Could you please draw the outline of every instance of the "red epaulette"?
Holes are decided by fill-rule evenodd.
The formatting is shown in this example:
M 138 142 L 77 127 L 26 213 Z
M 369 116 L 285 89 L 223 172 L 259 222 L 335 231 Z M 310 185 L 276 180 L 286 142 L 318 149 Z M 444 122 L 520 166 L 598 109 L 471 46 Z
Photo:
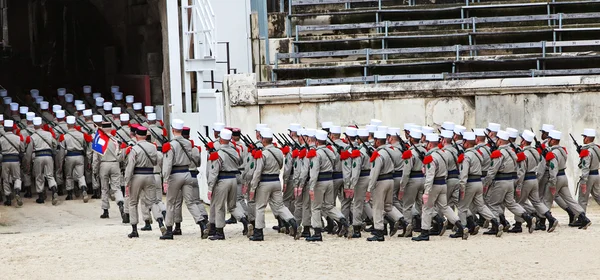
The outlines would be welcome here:
M 59 137 L 59 142 L 63 142 L 64 140 L 64 134 L 61 134 Z
M 361 156 L 360 150 L 356 149 L 354 149 L 351 154 L 352 159 L 353 158 L 357 158 Z
M 431 164 L 429 163 L 433 162 L 433 157 L 430 155 L 426 156 L 423 160 L 423 164 Z
M 494 159 L 497 158 L 501 157 L 502 155 L 501 151 L 499 150 L 495 150 L 495 151 L 491 153 L 490 157 Z
M 326 147 L 333 152 L 334 152 L 333 147 L 331 145 L 327 145 Z
M 307 149 L 306 148 L 302 148 L 304 149 L 300 150 L 298 157 L 302 159 L 304 159 L 306 157 L 307 153 Z
M 23 143 L 24 139 L 22 135 L 21 135 L 19 135 L 21 143 L 22 141 Z
M 525 160 L 526 158 L 526 154 L 525 156 L 524 152 L 521 152 L 517 154 L 517 162 L 521 162 Z
M 465 157 L 464 156 L 464 152 L 462 155 L 461 153 L 458 157 L 457 161 L 459 164 L 463 162 Z
M 253 157 L 256 159 L 258 159 L 262 158 L 262 150 L 257 150 L 253 153 Z
M 132 147 L 127 147 L 126 151 L 125 152 L 126 156 L 127 154 L 128 156 L 131 151 Z
M 444 146 L 440 143 L 438 143 L 438 147 L 439 149 L 443 149 Z
M 26 142 L 28 145 L 31 141 L 31 137 L 29 136 L 27 136 L 26 141 Z
M 410 159 L 412 156 L 412 151 L 410 150 L 405 150 L 407 151 L 403 152 L 402 157 L 402 159 Z
M 166 142 L 168 143 L 164 143 L 162 147 L 162 153 L 167 153 L 171 148 L 171 147 L 170 143 Z
M 116 132 L 117 133 L 115 129 L 112 129 L 114 130 L 110 130 L 112 131 L 110 132 L 112 136 L 116 136 Z
M 93 138 L 91 135 L 84 133 L 83 132 L 84 138 L 84 140 L 88 143 L 92 142 Z
M 164 128 L 162 128 L 163 136 L 167 136 L 168 133 L 167 132 L 166 128 L 162 127 Z
M 209 159 L 210 161 L 214 161 L 218 159 L 219 157 L 218 152 L 214 152 L 210 153 Z
M 540 154 L 542 154 L 542 149 L 540 148 L 536 148 L 537 152 Z
M 348 144 L 348 140 L 344 138 L 340 140 L 342 141 L 342 142 L 346 144 Z
M 562 147 L 566 154 L 568 154 L 568 152 L 566 148 L 564 147 Z
M 208 142 L 207 145 L 209 149 L 215 149 L 214 146 L 214 142 Z
M 299 151 L 296 149 L 295 148 L 292 152 L 292 158 L 297 158 L 299 155 Z
M 317 153 L 315 149 L 310 149 L 308 152 L 306 157 L 310 159 L 311 158 L 312 158 L 316 157 Z
M 580 158 L 583 158 L 589 156 L 589 150 L 585 149 L 587 150 L 581 150 L 580 155 L 579 153 Z
M 372 162 L 376 160 L 379 156 L 379 154 L 377 150 L 375 150 L 372 154 L 370 158 L 370 162 Z
M 350 152 L 349 152 L 346 150 L 345 150 L 341 152 L 340 155 L 340 159 L 343 160 L 347 160 L 351 156 Z
M 127 145 L 125 143 L 121 143 L 121 147 L 119 148 L 123 149 L 127 148 Z
M 547 153 L 545 158 L 547 162 L 548 161 L 552 161 L 551 160 L 555 159 L 555 157 L 554 153 L 550 152 L 548 153 Z
M 288 146 L 284 146 L 286 147 L 281 148 L 281 150 L 285 157 L 290 151 L 290 147 Z
M 75 124 L 74 129 L 76 129 L 76 130 L 81 132 L 81 128 L 82 130 L 81 126 L 76 125 Z

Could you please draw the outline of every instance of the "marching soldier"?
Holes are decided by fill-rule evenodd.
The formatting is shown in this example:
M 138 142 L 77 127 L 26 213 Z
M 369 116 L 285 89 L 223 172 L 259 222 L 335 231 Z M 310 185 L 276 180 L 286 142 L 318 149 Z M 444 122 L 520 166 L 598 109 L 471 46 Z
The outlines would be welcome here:
M 91 136 L 83 133 L 74 128 L 76 120 L 74 116 L 68 116 L 66 120 L 68 127 L 68 131 L 64 134 L 60 135 L 59 140 L 60 149 L 64 151 L 64 158 L 59 159 L 60 162 L 64 162 L 65 176 L 65 184 L 67 192 L 66 200 L 72 200 L 73 198 L 74 182 L 81 189 L 84 203 L 88 202 L 89 198 L 87 194 L 85 179 L 84 174 L 85 156 L 87 152 L 88 143 L 92 141 Z
M 591 225 L 591 221 L 586 216 L 585 212 L 581 206 L 575 202 L 569 190 L 568 183 L 565 172 L 567 157 L 567 153 L 565 148 L 560 146 L 561 132 L 556 130 L 551 130 L 548 136 L 549 138 L 548 144 L 550 151 L 546 156 L 547 166 L 549 177 L 546 189 L 550 191 L 545 196 L 546 204 L 551 204 L 554 197 L 561 197 L 567 205 L 569 209 L 573 211 L 575 215 L 578 219 L 579 229 L 586 229 Z
M 196 224 L 200 226 L 204 239 L 206 228 L 206 222 L 198 205 L 194 199 L 192 184 L 192 178 L 189 169 L 190 162 L 199 162 L 199 158 L 194 159 L 191 155 L 192 146 L 190 142 L 181 136 L 184 124 L 183 120 L 174 119 L 172 123 L 172 131 L 174 138 L 168 143 L 164 143 L 162 148 L 163 158 L 162 166 L 163 188 L 167 194 L 167 205 L 166 222 L 167 230 L 160 239 L 173 239 L 173 229 L 175 209 L 179 192 L 182 192 L 183 198 L 186 202 L 186 205 Z
M 368 131 L 365 129 L 357 129 L 349 126 L 346 130 L 347 139 L 355 148 L 350 152 L 351 172 L 351 177 L 345 192 L 346 197 L 352 197 L 352 226 L 353 232 L 351 238 L 360 238 L 363 221 L 363 216 L 366 216 L 365 208 L 370 207 L 370 204 L 366 203 L 365 200 L 369 182 L 369 178 L 371 165 L 370 166 L 367 147 L 364 145 L 359 146 L 355 138 L 360 137 L 362 141 L 368 141 Z M 367 217 L 372 220 L 373 217 Z
M 283 154 L 279 149 L 273 146 L 272 141 L 273 135 L 271 130 L 267 128 L 262 128 L 261 132 L 263 149 L 255 152 L 253 156 L 256 164 L 250 187 L 250 192 L 249 197 L 250 201 L 255 201 L 256 209 L 256 229 L 251 225 L 248 231 L 254 233 L 250 237 L 250 241 L 263 241 L 264 237 L 263 230 L 265 226 L 265 216 L 264 212 L 268 203 L 275 216 L 287 222 L 290 226 L 290 235 L 296 239 L 300 238 L 297 223 L 290 211 L 283 203 L 279 174 L 283 166 Z M 319 219 L 322 216 L 318 215 Z
M 408 147 L 403 146 L 400 142 L 400 128 L 390 127 L 392 128 L 388 128 L 388 142 L 391 149 L 391 155 L 393 159 L 394 165 L 394 172 L 393 177 L 394 179 L 393 199 L 393 204 L 398 210 L 402 212 L 403 210 L 402 204 L 400 199 L 398 199 L 398 194 L 401 184 L 404 166 L 404 161 L 402 158 L 403 153 Z M 404 236 L 403 232 L 400 236 Z
M 482 128 L 475 128 L 474 131 L 476 137 L 475 142 L 476 144 L 475 149 L 479 152 L 482 157 L 482 162 L 481 164 L 482 168 L 481 173 L 483 189 L 483 197 L 484 201 L 488 206 L 487 193 L 489 185 L 485 181 L 487 174 L 487 170 L 492 162 L 490 157 L 492 152 L 491 148 L 487 142 L 486 137 L 486 130 Z M 480 214 L 477 224 L 486 228 L 488 227 L 487 220 Z M 474 211 L 473 207 L 471 210 Z
M 139 124 L 144 124 L 142 123 L 146 122 L 146 118 L 143 114 L 141 110 L 142 110 L 142 103 L 140 102 L 136 102 L 138 103 L 133 103 L 133 107 L 135 118 Z
M 308 134 L 309 136 L 308 130 L 302 129 L 298 132 L 300 136 L 298 139 L 299 143 L 303 148 L 298 153 L 297 158 L 297 162 L 294 173 L 295 177 L 294 181 L 296 202 L 295 207 L 294 216 L 297 221 L 301 221 L 303 229 L 300 237 L 304 238 L 310 237 L 311 217 L 309 189 L 306 186 L 309 170 L 309 160 L 306 156 L 309 150 L 314 148 L 314 146 L 309 146 L 307 139 Z M 314 134 L 314 130 L 309 130 L 313 132 Z
M 250 195 L 249 194 L 249 189 L 255 173 L 254 171 L 256 164 L 256 160 L 254 157 L 254 153 L 251 153 L 247 158 L 247 167 L 242 175 L 243 180 L 245 183 L 245 187 L 243 187 L 243 193 Z M 252 229 L 255 228 L 256 208 L 255 201 L 249 199 L 247 204 L 248 206 L 248 217 L 249 223 L 253 225 L 253 228 L 249 227 L 248 235 L 250 236 L 253 235 Z M 260 132 L 263 129 L 267 128 L 267 124 L 262 124 L 258 123 L 260 124 L 256 124 L 255 131 L 257 142 L 254 143 L 254 152 L 258 150 L 263 148 Z M 209 231 L 209 235 L 214 234 Z
M 451 209 L 455 209 L 455 207 L 458 203 L 459 197 L 459 187 L 458 189 L 459 177 L 458 162 L 459 152 L 458 148 L 453 145 L 454 132 L 449 130 L 442 130 L 441 135 L 443 138 L 443 151 L 446 155 L 448 159 L 446 167 L 448 171 L 447 180 L 447 204 Z
M 449 236 L 452 238 L 461 238 L 465 241 L 469 235 L 468 229 L 463 226 L 458 217 L 447 205 L 447 197 L 446 193 L 447 189 L 446 183 L 447 171 L 446 163 L 447 161 L 438 147 L 439 135 L 432 133 L 426 134 L 426 148 L 428 151 L 427 156 L 424 158 L 423 163 L 425 170 L 425 180 L 423 197 L 423 211 L 422 230 L 420 235 L 411 239 L 415 241 L 429 241 L 429 231 L 431 227 L 431 222 L 433 217 L 436 213 L 436 208 L 440 210 L 457 229 L 456 233 Z M 447 225 L 443 224 L 441 233 L 444 233 L 443 227 Z
M 404 237 L 412 237 L 412 233 L 413 229 L 418 230 L 422 229 L 422 199 L 420 199 L 424 190 L 424 183 L 423 164 L 420 154 L 424 155 L 426 151 L 420 143 L 422 136 L 421 130 L 414 128 L 410 130 L 409 138 L 407 140 L 411 142 L 411 147 L 403 153 L 402 158 L 404 161 L 404 166 L 402 179 L 398 194 L 398 199 L 402 200 L 403 210 L 403 217 L 411 217 L 413 208 L 413 205 L 418 215 L 413 217 L 415 219 L 408 219 L 408 225 Z
M 120 170 L 119 160 L 121 151 L 118 143 L 111 139 L 107 146 L 105 153 L 102 155 L 94 153 L 92 161 L 93 178 L 98 178 L 101 189 L 101 196 L 103 213 L 100 217 L 101 219 L 105 219 L 109 218 L 109 208 L 110 210 L 109 198 L 117 203 L 122 217 L 125 220 L 124 203 L 124 198 L 121 190 L 122 174 Z M 102 123 L 101 133 L 109 135 L 111 128 L 111 123 L 107 122 Z
M 201 146 L 194 146 L 194 141 L 189 139 L 190 135 L 190 128 L 184 126 L 182 131 L 182 135 L 185 139 L 189 140 L 192 145 L 192 149 L 191 154 L 193 159 L 198 159 L 194 162 L 190 162 L 189 168 L 192 179 L 192 200 L 189 202 L 195 203 L 198 207 L 204 220 L 208 222 L 208 217 L 209 217 L 203 202 L 200 198 L 198 179 L 197 180 L 199 172 L 198 169 L 201 164 L 200 156 L 201 152 Z M 181 213 L 181 206 L 183 203 L 183 196 L 180 191 L 178 199 L 177 208 L 178 206 L 177 215 L 180 215 L 176 218 L 181 221 L 182 220 Z M 161 167 L 162 165 L 162 154 L 161 156 Z M 161 194 L 162 197 L 162 190 L 159 190 Z M 174 229 L 174 236 L 176 232 Z M 160 155 L 162 152 L 162 148 L 161 150 Z M 157 196 L 159 193 L 157 191 Z
M 582 172 L 579 182 L 579 193 L 578 202 L 585 212 L 586 211 L 590 194 L 599 205 L 600 203 L 600 178 L 598 170 L 600 167 L 600 149 L 598 145 L 594 143 L 596 132 L 594 129 L 584 129 L 582 136 L 583 136 L 583 145 L 580 152 L 580 160 L 579 167 Z
M 163 221 L 158 205 L 158 198 L 156 198 L 154 188 L 157 187 L 154 178 L 153 167 L 157 162 L 156 147 L 152 144 L 146 141 L 147 131 L 145 127 L 141 126 L 136 129 L 136 136 L 137 144 L 126 149 L 127 158 L 126 169 L 124 175 L 124 182 L 129 193 L 129 204 L 130 222 L 132 226 L 132 231 L 127 237 L 134 238 L 140 237 L 137 230 L 138 218 L 138 203 L 144 193 L 152 205 L 151 208 L 152 213 L 159 225 L 161 232 L 166 233 Z
M 335 146 L 340 148 L 340 151 L 336 150 L 338 158 L 335 166 L 333 175 L 334 179 L 334 187 L 335 191 L 334 202 L 336 197 L 341 201 L 341 212 L 346 217 L 351 217 L 351 211 L 352 197 L 347 197 L 345 191 L 349 186 L 351 178 L 351 170 L 352 172 L 350 153 L 348 152 L 349 146 L 348 144 L 341 140 L 341 127 L 335 125 L 330 128 L 330 136 Z
M 294 158 L 292 149 L 293 147 L 288 146 L 281 149 L 284 155 L 284 160 L 283 183 L 283 202 L 286 207 L 293 213 L 295 212 L 294 195 L 295 188 L 293 185 L 295 156 Z M 289 132 L 296 131 L 300 128 L 300 124 L 291 123 L 288 128 Z
M 240 152 L 241 162 L 242 162 L 238 169 L 239 171 L 236 177 L 237 177 L 236 205 L 236 209 L 239 208 L 245 213 L 249 210 L 244 197 L 243 188 L 243 180 L 242 175 L 245 169 L 246 162 L 245 160 L 249 154 L 249 150 L 247 146 L 240 142 L 241 136 L 241 130 L 238 128 L 232 128 L 232 140 L 236 147 Z M 230 219 L 226 221 L 226 224 L 230 224 L 237 223 L 236 219 L 232 214 Z M 247 235 L 247 232 L 244 233 Z M 292 187 L 292 185 L 289 186 Z
M 308 241 L 322 241 L 322 237 L 321 233 L 323 229 L 321 217 L 322 212 L 326 216 L 335 221 L 342 227 L 338 234 L 341 237 L 348 233 L 348 222 L 341 212 L 332 203 L 333 199 L 333 189 L 332 174 L 335 156 L 333 152 L 326 147 L 327 135 L 326 131 L 321 130 L 316 132 L 315 137 L 310 140 L 315 141 L 317 146 L 316 150 L 311 150 L 307 156 L 309 159 L 309 181 L 308 179 L 309 194 L 311 198 L 311 206 L 312 218 L 311 223 L 315 231 L 314 235 L 306 239 Z
M 541 156 L 537 150 L 531 146 L 535 135 L 534 133 L 525 129 L 521 135 L 522 140 L 521 145 L 522 152 L 517 155 L 517 160 L 519 167 L 517 174 L 518 174 L 516 193 L 517 202 L 529 213 L 536 213 L 541 220 L 540 224 L 545 224 L 545 219 L 548 219 L 549 223 L 548 232 L 553 232 L 558 225 L 558 221 L 552 216 L 548 208 L 541 201 L 538 192 L 538 185 L 537 178 L 538 174 L 543 174 L 543 171 L 539 170 Z M 521 232 L 521 222 L 516 222 L 515 227 L 509 231 Z
M 223 229 L 225 225 L 226 204 L 230 213 L 243 224 L 244 232 L 247 232 L 248 222 L 244 214 L 243 209 L 236 208 L 237 175 L 241 159 L 238 151 L 230 143 L 232 132 L 226 128 L 220 131 L 220 148 L 216 152 L 212 152 L 209 157 L 208 192 L 208 197 L 216 212 L 214 221 L 216 228 L 216 234 L 210 237 L 210 240 L 225 240 Z
M 36 190 L 38 197 L 35 203 L 44 204 L 44 184 L 46 180 L 52 193 L 52 204 L 56 205 L 58 201 L 57 186 L 54 176 L 54 163 L 52 158 L 57 147 L 57 142 L 50 132 L 45 131 L 41 128 L 42 124 L 42 119 L 36 116 L 33 120 L 35 131 L 31 136 L 27 137 L 26 143 L 32 145 L 34 157 L 33 164 L 34 162 L 33 174 L 35 178 Z
M 508 144 L 509 133 L 501 130 L 497 134 L 497 139 L 498 150 L 491 153 L 491 163 L 486 176 L 485 180 L 489 186 L 488 199 L 488 204 L 494 215 L 499 217 L 501 223 L 505 226 L 510 226 L 504 215 L 503 206 L 505 207 L 515 215 L 517 222 L 525 221 L 530 234 L 535 229 L 531 226 L 536 223 L 536 218 L 528 214 L 523 207 L 515 202 L 514 197 L 514 180 L 517 169 L 517 157 L 515 153 Z
M 373 192 L 373 210 L 374 236 L 366 239 L 369 241 L 384 241 L 384 216 L 390 225 L 390 230 L 389 235 L 394 237 L 400 225 L 405 228 L 407 223 L 399 210 L 393 206 L 393 190 L 394 186 L 393 175 L 395 166 L 392 157 L 393 150 L 386 146 L 387 133 L 383 131 L 377 131 L 374 135 L 375 140 L 373 145 L 376 149 L 373 153 L 370 159 L 372 166 L 370 173 L 370 178 L 366 195 L 366 201 L 370 201 Z
M 25 155 L 21 159 L 21 173 L 22 177 L 21 178 L 23 186 L 26 192 L 24 196 L 26 198 L 32 198 L 32 189 L 31 191 L 32 183 L 32 149 L 32 145 L 25 145 L 24 150 Z M 33 125 L 33 118 L 35 117 L 35 113 L 29 111 L 26 116 L 27 124 L 24 129 L 20 130 L 20 135 L 24 139 L 32 135 L 35 129 Z
M 457 161 L 460 167 L 459 183 L 460 199 L 458 206 L 459 215 L 462 224 L 466 224 L 470 234 L 473 235 L 477 234 L 479 226 L 475 222 L 473 213 L 480 213 L 482 217 L 492 223 L 492 231 L 489 233 L 495 233 L 498 238 L 503 234 L 503 225 L 499 224 L 497 217 L 495 217 L 490 209 L 486 205 L 483 198 L 483 186 L 481 181 L 483 165 L 482 167 L 483 157 L 477 149 L 475 142 L 476 136 L 474 132 L 463 132 L 463 146 L 465 153 L 460 155 Z
M 8 206 L 12 205 L 11 194 L 12 192 L 19 208 L 24 204 L 20 196 L 22 181 L 21 179 L 20 156 L 24 153 L 25 149 L 22 136 L 15 135 L 13 132 L 13 126 L 14 124 L 12 120 L 4 120 L 4 128 L 5 134 L 0 137 L 0 145 L 2 157 L 2 181 L 3 189 L 6 200 L 4 205 Z M 15 191 L 11 191 L 11 186 L 12 188 Z

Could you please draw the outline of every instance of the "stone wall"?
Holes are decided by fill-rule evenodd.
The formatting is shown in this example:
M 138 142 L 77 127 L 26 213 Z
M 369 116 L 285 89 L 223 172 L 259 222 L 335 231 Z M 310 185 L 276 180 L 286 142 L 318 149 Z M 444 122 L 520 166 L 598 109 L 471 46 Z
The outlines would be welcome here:
M 561 145 L 567 147 L 570 156 L 567 168 L 567 173 L 572 184 L 579 174 L 577 153 L 568 135 L 569 131 L 580 141 L 583 128 L 597 128 L 600 121 L 600 113 L 596 109 L 599 98 L 600 76 L 508 79 L 499 79 L 464 81 L 424 82 L 370 85 L 349 85 L 314 87 L 282 88 L 256 89 L 253 75 L 231 75 L 226 78 L 225 99 L 230 101 L 226 105 L 226 120 L 229 125 L 241 128 L 252 135 L 256 123 L 266 123 L 277 132 L 285 132 L 290 122 L 297 122 L 306 127 L 318 128 L 321 122 L 328 120 L 340 125 L 357 124 L 362 127 L 373 118 L 381 119 L 385 125 L 400 127 L 407 122 L 439 127 L 443 121 L 452 121 L 470 128 L 486 126 L 488 122 L 500 122 L 503 128 L 512 127 L 522 130 L 532 128 L 538 130 L 544 122 L 554 124 L 563 134 Z

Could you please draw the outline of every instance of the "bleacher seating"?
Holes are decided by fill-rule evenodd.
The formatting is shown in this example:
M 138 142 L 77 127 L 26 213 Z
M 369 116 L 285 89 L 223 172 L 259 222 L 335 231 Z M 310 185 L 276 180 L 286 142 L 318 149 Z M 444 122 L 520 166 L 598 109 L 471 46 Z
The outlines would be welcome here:
M 289 0 L 287 9 L 287 34 L 291 41 L 290 53 L 277 53 L 273 69 L 273 80 L 262 85 L 309 85 L 351 83 L 371 83 L 416 80 L 470 79 L 480 78 L 599 74 L 600 46 L 600 1 L 554 1 L 550 2 L 524 1 L 499 2 L 495 1 L 457 1 L 333 0 Z

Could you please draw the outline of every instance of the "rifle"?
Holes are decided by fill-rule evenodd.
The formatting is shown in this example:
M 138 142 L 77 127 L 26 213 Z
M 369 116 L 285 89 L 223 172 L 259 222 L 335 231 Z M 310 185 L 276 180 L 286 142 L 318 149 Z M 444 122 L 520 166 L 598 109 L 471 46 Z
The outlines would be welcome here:
M 396 133 L 396 135 L 401 145 L 403 153 L 406 150 L 408 145 L 407 146 L 406 142 L 404 142 L 402 138 Z
M 204 145 L 205 147 L 208 151 L 208 152 L 212 152 L 211 153 L 216 151 L 216 149 L 212 148 L 208 145 L 209 143 L 206 138 L 203 137 L 200 132 L 197 131 L 197 133 L 199 137 L 199 138 Z
M 89 126 L 72 112 L 66 109 L 65 108 L 65 112 L 66 112 L 70 115 L 75 117 L 76 121 L 80 126 L 86 130 L 88 134 L 91 134 L 93 131 Z
M 496 150 L 498 149 L 496 148 L 498 148 L 496 144 L 487 133 L 484 132 L 484 134 L 488 140 L 488 142 L 490 146 L 490 148 L 492 152 Z
M 453 139 L 452 138 L 452 143 L 453 147 L 457 150 L 458 155 L 460 155 L 464 153 L 464 150 L 463 149 L 459 149 L 459 147 L 455 140 Z
M 286 140 L 288 136 L 289 137 L 291 142 L 292 143 L 293 143 L 294 150 L 295 149 L 299 149 L 301 148 L 299 144 L 295 141 L 291 135 L 289 135 L 281 134 Z
M 425 152 L 422 151 L 418 149 L 419 148 L 415 146 L 412 142 L 413 141 L 409 141 L 412 147 L 416 148 L 414 149 L 418 154 L 420 160 L 423 161 L 426 155 Z
M 305 136 L 303 134 L 302 136 L 304 143 L 306 149 L 309 150 L 310 148 L 308 144 Z
M 348 140 L 348 143 L 353 150 L 355 149 L 355 147 L 352 142 L 349 138 L 349 137 L 345 132 L 344 135 L 345 135 L 347 140 Z
M 104 113 L 105 112 L 97 111 L 98 112 L 104 117 L 102 118 L 109 120 L 113 126 L 114 126 L 117 131 L 122 129 L 122 127 L 117 125 L 113 120 L 112 118 L 108 118 Z M 122 141 L 123 143 L 132 144 L 128 141 L 122 136 L 118 133 L 116 133 Z
M 535 148 L 540 150 L 543 157 L 545 157 L 547 153 L 547 150 L 542 148 L 542 145 L 538 140 L 534 132 L 534 136 Z M 531 127 L 531 131 L 533 132 L 533 130 Z
M 342 150 L 344 150 L 344 148 L 335 143 L 330 137 L 329 135 L 328 138 L 330 142 L 331 142 L 334 147 L 335 145 L 336 150 L 337 148 L 338 153 L 341 153 Z
M 288 143 L 281 140 L 280 139 L 277 135 L 278 134 L 273 133 L 274 138 L 276 139 L 278 143 L 281 143 L 279 144 L 283 147 L 284 146 L 289 146 Z
M 361 142 L 361 146 L 362 144 L 363 146 L 367 151 L 368 155 L 371 156 L 374 151 L 375 150 L 371 147 L 367 145 L 366 144 L 360 137 L 357 137 L 357 139 Z
M 573 137 L 571 133 L 569 133 L 570 136 L 573 141 L 573 142 L 576 147 L 577 152 L 578 154 L 581 153 L 582 146 L 578 144 L 574 137 Z
M 518 147 L 516 145 L 515 146 L 513 142 L 509 141 L 511 148 L 513 148 L 514 149 L 516 153 L 520 153 L 522 150 Z

